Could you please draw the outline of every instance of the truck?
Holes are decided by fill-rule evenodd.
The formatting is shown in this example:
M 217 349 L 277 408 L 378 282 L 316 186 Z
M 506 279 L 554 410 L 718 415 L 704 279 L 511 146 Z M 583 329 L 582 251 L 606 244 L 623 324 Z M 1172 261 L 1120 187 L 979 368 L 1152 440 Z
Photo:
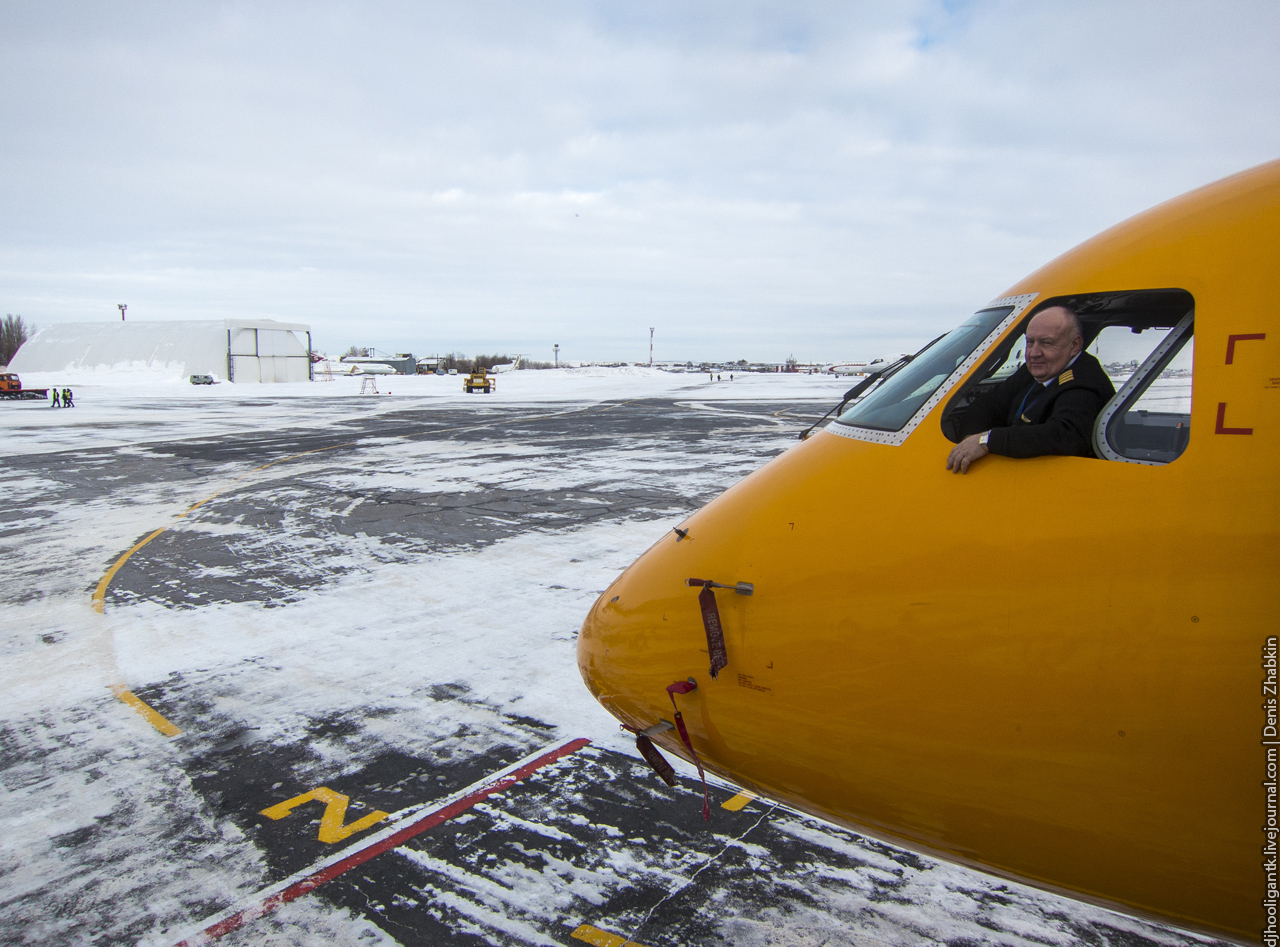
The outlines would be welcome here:
M 43 400 L 48 398 L 48 389 L 23 389 L 18 374 L 10 372 L 0 372 L 0 399 L 13 400 Z
M 463 388 L 465 393 L 473 393 L 480 389 L 485 393 L 491 393 L 496 387 L 496 378 L 489 376 L 484 368 L 479 368 L 465 377 Z

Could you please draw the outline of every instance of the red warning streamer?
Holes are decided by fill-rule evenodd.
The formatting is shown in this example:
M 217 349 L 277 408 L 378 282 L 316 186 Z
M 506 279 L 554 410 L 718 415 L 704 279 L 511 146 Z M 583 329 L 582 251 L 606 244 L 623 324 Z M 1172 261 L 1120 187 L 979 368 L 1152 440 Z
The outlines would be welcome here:
M 702 585 L 702 590 L 699 594 L 699 604 L 706 634 L 710 661 L 710 677 L 716 679 L 720 670 L 727 666 L 727 654 L 723 629 L 711 581 L 691 578 L 686 580 L 686 584 L 691 586 Z
M 710 822 L 710 811 L 709 792 L 704 770 L 697 753 L 692 746 L 690 738 L 681 713 L 676 705 L 674 698 L 677 693 L 686 694 L 696 689 L 696 683 L 691 680 L 674 682 L 666 688 L 673 706 L 675 718 L 675 725 L 686 748 L 689 752 L 698 770 L 704 794 L 703 816 L 705 821 Z M 705 592 L 710 593 L 709 587 Z

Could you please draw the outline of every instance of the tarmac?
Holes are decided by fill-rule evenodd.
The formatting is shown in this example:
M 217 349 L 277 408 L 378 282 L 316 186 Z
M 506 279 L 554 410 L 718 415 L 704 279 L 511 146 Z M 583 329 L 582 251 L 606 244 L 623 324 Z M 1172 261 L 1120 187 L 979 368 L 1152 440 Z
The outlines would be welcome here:
M 353 627 L 345 647 L 415 664 L 405 687 L 323 702 L 325 685 L 283 653 L 209 645 L 209 658 L 168 669 L 159 654 L 104 690 L 83 682 L 107 661 L 129 665 L 122 622 L 180 622 L 313 621 L 328 607 L 315 596 L 380 573 L 470 558 L 501 589 L 502 561 L 485 558 L 523 543 L 541 544 L 562 562 L 538 594 L 571 596 L 562 614 L 576 615 L 635 552 L 613 530 L 665 529 L 783 450 L 819 411 L 813 402 L 705 404 L 658 398 L 584 405 L 413 407 L 362 418 L 319 405 L 306 428 L 202 436 L 135 446 L 5 456 L 6 474 L 34 485 L 26 501 L 0 507 L 0 546 L 11 564 L 0 577 L 8 652 L 33 682 L 29 696 L 10 697 L 1 727 L 0 943 L 521 945 L 922 944 L 1205 944 L 1205 940 L 933 861 L 714 784 L 712 822 L 701 819 L 702 789 L 685 767 L 674 790 L 661 783 L 622 739 L 586 738 L 553 709 L 558 696 L 484 692 L 485 676 L 439 672 L 397 652 L 396 637 Z M 467 614 L 491 614 L 494 634 L 522 625 L 497 598 Z M 571 655 L 573 629 L 560 622 L 544 646 Z M 90 601 L 113 630 L 114 645 L 93 629 Z M 439 635 L 443 618 L 421 617 Z

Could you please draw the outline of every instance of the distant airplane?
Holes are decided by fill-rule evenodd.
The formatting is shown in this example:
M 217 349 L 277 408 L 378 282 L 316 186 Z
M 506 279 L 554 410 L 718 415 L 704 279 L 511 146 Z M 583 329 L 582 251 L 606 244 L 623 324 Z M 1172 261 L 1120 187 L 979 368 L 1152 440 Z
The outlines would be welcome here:
M 350 364 L 347 374 L 354 375 L 382 375 L 397 374 L 397 370 L 386 364 L 371 362 L 365 362 L 357 364 Z
M 877 358 L 865 363 L 839 363 L 827 365 L 822 371 L 839 376 L 866 375 L 876 372 L 892 364 L 903 356 L 897 355 L 887 358 Z
M 496 364 L 488 368 L 490 372 L 495 374 L 507 372 L 516 369 L 516 362 L 507 363 Z

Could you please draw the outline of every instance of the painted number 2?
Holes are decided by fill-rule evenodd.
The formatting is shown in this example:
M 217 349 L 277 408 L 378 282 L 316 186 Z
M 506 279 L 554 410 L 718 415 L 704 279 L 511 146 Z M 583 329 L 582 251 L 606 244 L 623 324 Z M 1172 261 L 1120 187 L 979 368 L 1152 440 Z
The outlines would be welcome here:
M 326 807 L 321 819 L 318 836 L 320 843 L 334 844 L 370 827 L 388 817 L 389 813 L 382 811 L 374 811 L 351 823 L 343 824 L 350 797 L 325 787 L 320 787 L 262 810 L 260 814 L 274 820 L 279 820 L 288 816 L 296 807 L 312 801 L 324 802 Z

